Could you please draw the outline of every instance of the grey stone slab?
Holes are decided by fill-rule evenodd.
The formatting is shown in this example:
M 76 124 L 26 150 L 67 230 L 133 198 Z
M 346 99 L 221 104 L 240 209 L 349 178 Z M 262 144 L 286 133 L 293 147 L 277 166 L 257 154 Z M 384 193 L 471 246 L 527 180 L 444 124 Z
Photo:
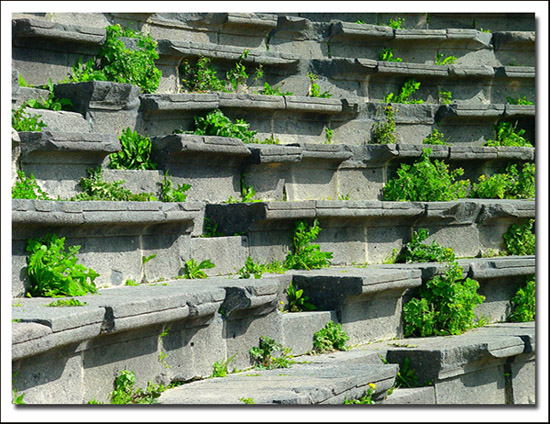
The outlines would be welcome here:
M 226 377 L 200 381 L 164 392 L 159 399 L 159 403 L 164 404 L 238 404 L 241 397 L 253 399 L 256 404 L 343 404 L 346 397 L 351 398 L 360 398 L 368 388 L 368 383 L 375 383 L 383 393 L 394 378 L 395 368 L 383 365 L 362 364 L 346 365 L 345 367 L 336 365 L 319 367 L 311 365 L 295 365 L 291 368 L 277 370 L 259 371 L 259 376 L 253 377 L 242 374 L 237 374 Z
M 385 405 L 436 405 L 435 390 L 433 386 L 427 386 L 429 387 L 407 388 L 399 388 L 394 390 L 391 395 L 384 399 L 381 403 Z
M 253 164 L 299 162 L 303 157 L 303 150 L 301 146 L 275 145 L 249 144 L 247 146 L 251 152 L 251 156 L 249 160 L 249 163 Z
M 50 335 L 53 332 L 50 326 L 33 322 L 12 322 L 12 344 L 16 344 L 25 342 L 30 340 L 37 339 Z
M 495 71 L 492 67 L 485 65 L 472 66 L 458 65 L 448 65 L 449 75 L 452 76 L 466 78 L 473 78 L 471 77 L 488 79 L 495 76 Z
M 535 77 L 535 67 L 523 66 L 506 66 L 499 68 L 495 68 L 495 77 L 501 77 L 534 79 Z
M 91 126 L 80 113 L 65 111 L 55 111 L 43 109 L 34 111 L 34 110 L 28 112 L 32 115 L 38 116 L 40 121 L 45 122 L 47 130 L 58 132 L 75 132 L 82 133 L 91 132 Z
M 46 152 L 52 151 L 61 154 L 64 152 L 75 153 L 79 152 L 84 153 L 104 153 L 105 156 L 110 153 L 116 152 L 120 150 L 120 142 L 114 135 L 106 134 L 83 133 L 73 132 L 59 132 L 49 130 L 40 132 L 23 132 L 19 133 L 21 141 L 22 152 L 24 156 L 28 155 L 35 151 Z M 28 161 L 32 159 L 24 157 L 23 161 Z
M 15 38 L 48 38 L 63 41 L 76 41 L 88 44 L 99 45 L 103 43 L 105 39 L 105 30 L 102 28 L 84 27 L 86 26 L 64 24 L 35 19 L 22 18 L 12 20 L 12 31 Z
M 529 405 L 536 404 L 536 388 L 537 374 L 536 363 L 534 354 L 519 355 L 511 365 L 511 379 L 513 402 L 515 404 L 531 404 Z
M 199 237 L 191 239 L 191 256 L 199 263 L 203 260 L 209 259 L 215 264 L 215 268 L 204 270 L 209 275 L 223 275 L 235 273 L 243 266 L 248 255 L 248 246 L 245 239 L 241 236 L 232 236 L 228 237 Z
M 483 206 L 478 220 L 481 223 L 489 223 L 495 220 L 514 218 L 524 219 L 528 218 L 533 219 L 535 218 L 535 203 L 531 200 L 509 200 L 491 201 L 490 199 L 480 203 Z
M 518 256 L 516 257 L 490 258 L 481 258 L 472 260 L 471 265 L 471 274 L 474 279 L 494 278 L 523 275 L 530 275 L 535 273 L 535 256 Z
M 371 38 L 385 40 L 390 40 L 394 38 L 394 32 L 392 28 L 385 26 L 366 24 L 360 24 L 340 21 L 331 23 L 330 28 L 330 37 L 336 39 L 352 39 L 356 37 L 362 39 L 369 39 Z
M 449 75 L 449 71 L 447 66 L 401 62 L 388 62 L 378 61 L 378 74 L 405 75 L 409 76 L 418 75 L 434 77 L 445 77 Z
M 313 335 L 318 331 L 322 329 L 328 321 L 332 321 L 338 324 L 338 319 L 335 311 L 309 311 L 307 312 L 291 312 L 283 314 L 283 345 L 291 348 L 294 355 L 299 355 L 307 353 L 313 349 Z
M 15 82 L 18 89 L 14 94 L 12 89 L 12 104 L 15 99 L 15 104 L 12 105 L 17 108 L 31 99 L 35 99 L 44 102 L 44 99 L 48 98 L 49 91 L 48 90 L 31 87 L 19 87 L 19 83 L 18 78 Z

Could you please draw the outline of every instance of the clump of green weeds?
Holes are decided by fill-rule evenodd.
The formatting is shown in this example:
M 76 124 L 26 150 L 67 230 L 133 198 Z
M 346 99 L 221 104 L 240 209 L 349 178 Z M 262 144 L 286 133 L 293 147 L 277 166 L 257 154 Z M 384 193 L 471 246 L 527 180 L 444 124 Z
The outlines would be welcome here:
M 395 131 L 396 127 L 395 116 L 395 112 L 390 103 L 384 107 L 384 113 L 386 117 L 386 122 L 380 124 L 376 122 L 373 126 L 372 131 L 372 137 L 371 144 L 392 144 L 396 143 L 396 138 Z
M 306 222 L 301 220 L 296 222 L 294 226 L 292 245 L 292 251 L 288 253 L 283 266 L 288 269 L 317 269 L 329 266 L 333 256 L 332 252 L 323 252 L 318 244 L 312 244 L 311 242 L 316 239 L 321 229 L 316 218 L 310 227 Z
M 445 248 L 435 241 L 428 245 L 422 242 L 429 237 L 429 230 L 421 228 L 412 234 L 411 241 L 404 245 L 402 250 L 394 262 L 414 263 L 431 262 L 451 262 L 455 260 L 455 256 L 451 248 Z
M 224 234 L 218 231 L 219 225 L 218 223 L 211 219 L 205 216 L 204 221 L 204 228 L 202 237 L 220 237 L 224 235 Z
M 388 181 L 384 187 L 384 200 L 395 201 L 448 201 L 466 197 L 467 192 L 470 184 L 469 180 L 463 180 L 455 181 L 457 177 L 463 175 L 464 171 L 461 167 L 449 172 L 448 165 L 441 161 L 435 160 L 432 162 L 429 157 L 431 153 L 431 149 L 424 149 L 420 159 L 416 161 L 413 165 L 404 164 L 398 169 L 395 177 Z
M 157 399 L 167 387 L 163 385 L 156 385 L 148 381 L 147 388 L 143 391 L 140 387 L 136 390 L 134 389 L 135 381 L 135 373 L 127 370 L 122 370 L 115 380 L 114 385 L 114 389 L 110 394 L 110 404 L 151 404 L 156 403 Z M 97 401 L 91 402 L 98 403 Z
M 70 299 L 59 299 L 50 303 L 45 306 L 52 307 L 71 307 L 84 306 L 88 303 L 82 302 L 77 299 L 72 298 Z
M 358 399 L 354 399 L 348 400 L 346 397 L 344 404 L 375 404 L 374 400 L 372 398 L 375 393 L 376 385 L 377 384 L 371 383 L 368 384 L 369 387 L 362 397 Z
M 326 129 L 325 127 L 325 132 L 326 142 L 327 144 L 331 144 L 334 133 L 334 130 L 327 127 Z
M 507 96 L 507 100 L 509 104 L 514 105 L 533 105 L 534 103 L 526 99 L 526 96 L 518 96 L 518 98 L 517 99 L 513 99 L 512 97 Z
M 246 398 L 242 397 L 239 399 L 242 403 L 247 404 L 255 404 L 255 400 L 254 402 L 253 398 Z
M 349 340 L 349 336 L 341 327 L 340 323 L 336 324 L 332 321 L 328 321 L 325 325 L 325 327 L 314 333 L 313 342 L 314 350 L 319 353 L 322 353 L 337 350 L 344 351 L 349 349 L 346 344 Z
M 213 370 L 212 377 L 226 377 L 228 373 L 228 367 L 229 363 L 233 360 L 236 354 L 225 360 L 220 361 L 222 362 L 215 361 L 213 365 Z
M 389 93 L 384 100 L 384 102 L 389 103 L 415 104 L 421 104 L 425 102 L 420 99 L 412 99 L 411 97 L 420 87 L 421 83 L 413 79 L 408 79 L 401 88 L 401 92 L 397 95 L 393 93 Z
M 209 65 L 211 59 L 200 55 L 195 65 L 193 66 L 186 60 L 184 60 L 181 70 L 182 74 L 182 85 L 188 90 L 192 92 L 225 91 L 225 83 L 218 78 L 215 69 Z
M 88 294 L 98 292 L 93 280 L 99 276 L 93 269 L 84 267 L 82 264 L 78 264 L 76 256 L 80 250 L 80 246 L 73 246 L 68 248 L 68 252 L 65 251 L 65 238 L 59 238 L 54 234 L 49 233 L 43 238 L 29 238 L 26 249 L 30 254 L 27 260 L 28 265 L 27 270 L 31 283 L 27 293 L 27 297 L 40 296 L 48 297 L 71 296 L 82 296 Z
M 163 178 L 160 189 L 160 200 L 163 202 L 184 202 L 188 196 L 185 194 L 192 186 L 188 184 L 179 184 L 175 187 L 174 187 L 172 179 L 169 177 L 167 171 Z
M 31 199 L 50 200 L 54 200 L 49 197 L 47 193 L 42 190 L 39 186 L 33 174 L 27 177 L 24 172 L 17 170 L 17 179 L 12 189 L 12 199 Z
M 245 265 L 239 269 L 238 274 L 241 279 L 249 279 L 252 275 L 257 279 L 261 278 L 264 273 L 284 273 L 286 270 L 284 266 L 278 261 L 274 261 L 271 263 L 262 264 L 260 263 L 255 263 L 252 258 L 248 256 L 245 261 Z
M 129 28 L 123 28 L 117 24 L 106 27 L 106 35 L 105 42 L 99 50 L 96 59 L 91 59 L 83 64 L 80 59 L 74 67 L 71 75 L 67 82 L 97 81 L 109 81 L 133 84 L 140 87 L 144 93 L 153 93 L 157 90 L 161 77 L 161 71 L 155 66 L 155 60 L 159 58 L 156 48 L 157 42 L 148 34 L 136 32 Z
M 216 266 L 209 260 L 204 260 L 199 263 L 193 258 L 186 261 L 183 270 L 183 274 L 185 278 L 190 279 L 203 279 L 207 278 L 206 273 L 202 270 L 214 268 Z
M 503 172 L 495 174 L 488 178 L 485 174 L 480 176 L 477 183 L 473 185 L 469 196 L 474 198 L 505 199 L 535 198 L 535 163 L 525 163 L 519 172 L 516 164 L 509 164 Z
M 92 200 L 97 201 L 153 201 L 157 200 L 153 193 L 142 193 L 136 194 L 127 189 L 123 188 L 124 180 L 115 181 L 111 183 L 103 180 L 103 172 L 101 166 L 95 169 L 89 167 L 87 170 L 89 177 L 80 179 L 80 185 L 83 191 L 69 199 L 72 201 L 88 201 Z
M 195 129 L 193 133 L 199 135 L 210 135 L 215 136 L 239 138 L 245 143 L 255 143 L 254 135 L 258 132 L 249 130 L 250 124 L 246 123 L 243 119 L 237 119 L 235 123 L 225 116 L 221 110 L 218 109 L 208 113 L 205 117 L 195 117 Z M 175 130 L 176 133 L 184 131 L 179 130 Z
M 317 84 L 318 76 L 312 73 L 308 73 L 307 75 L 310 80 L 310 85 L 311 83 L 309 94 L 310 97 L 323 98 L 328 98 L 332 97 L 332 93 L 331 95 L 328 91 L 321 92 L 320 86 Z
M 450 91 L 438 90 L 438 95 L 439 103 L 446 105 L 448 105 L 452 103 L 452 92 Z
M 447 267 L 444 274 L 436 276 L 421 286 L 418 295 L 405 304 L 403 308 L 403 316 L 405 323 L 404 336 L 417 336 L 424 337 L 436 335 L 454 335 L 461 334 L 477 325 L 474 308 L 484 301 L 484 296 L 478 294 L 479 283 L 469 278 L 463 279 L 462 275 L 463 269 L 455 262 L 451 262 Z
M 288 309 L 289 312 L 298 312 L 316 310 L 316 306 L 308 302 L 309 298 L 307 295 L 304 295 L 303 289 L 297 289 L 291 281 L 287 289 Z
M 46 86 L 48 90 L 48 96 L 45 100 L 42 96 L 41 101 L 36 99 L 30 99 L 25 103 L 28 107 L 36 109 L 45 109 L 55 111 L 62 111 L 60 110 L 70 111 L 74 108 L 71 100 L 66 98 L 56 98 L 54 94 L 54 89 L 52 81 L 50 77 Z
M 536 249 L 535 234 L 533 231 L 534 220 L 530 219 L 518 224 L 512 224 L 503 237 L 507 252 L 511 255 L 536 255 Z
M 132 131 L 129 127 L 124 130 L 119 138 L 121 144 L 122 150 L 118 152 L 110 154 L 110 159 L 109 168 L 114 169 L 141 170 L 152 170 L 156 169 L 157 164 L 151 161 L 151 152 L 152 144 L 149 137 L 139 135 L 136 131 Z
M 285 92 L 281 91 L 280 87 L 275 87 L 271 86 L 268 82 L 264 82 L 264 88 L 259 94 L 267 95 L 284 96 L 291 96 L 294 94 L 291 92 Z M 283 82 L 280 84 L 282 85 L 285 83 Z
M 405 20 L 404 18 L 399 18 L 395 19 L 395 20 L 390 18 L 387 23 L 387 26 L 391 27 L 393 29 L 403 29 L 403 27 Z
M 516 133 L 517 121 L 513 124 L 510 122 L 501 121 L 496 124 L 494 128 L 495 130 L 495 140 L 491 139 L 486 141 L 485 145 L 490 147 L 509 146 L 533 147 L 532 143 L 523 137 L 525 130 L 521 129 Z
M 435 64 L 437 65 L 441 65 L 439 66 L 445 65 L 449 65 L 453 64 L 457 61 L 457 57 L 455 56 L 449 56 L 445 58 L 443 53 L 439 53 L 436 55 Z
M 436 145 L 448 145 L 450 144 L 445 141 L 445 135 L 436 129 L 432 129 L 432 130 L 431 134 L 426 137 L 423 141 L 423 144 Z
M 259 340 L 259 347 L 253 347 L 248 351 L 257 369 L 265 369 L 288 368 L 295 363 L 290 357 L 291 348 L 284 347 L 273 339 L 269 337 L 265 337 L 261 336 Z
M 127 286 L 139 286 L 139 282 L 138 284 L 135 280 L 131 279 L 128 279 L 126 280 L 124 285 Z
M 246 68 L 242 61 L 247 58 L 250 52 L 248 49 L 245 49 L 241 55 L 238 61 L 233 68 L 226 72 L 226 77 L 231 86 L 236 92 L 240 86 L 245 88 L 249 77 Z M 256 70 L 254 79 L 255 81 L 263 77 L 263 70 L 261 66 Z
M 526 322 L 535 320 L 536 312 L 536 297 L 535 276 L 534 275 L 527 277 L 526 285 L 518 290 L 511 300 L 513 308 L 512 312 L 508 318 L 508 321 L 515 322 Z
M 392 50 L 394 49 L 390 48 L 385 48 L 379 55 L 379 59 L 380 61 L 393 62 L 403 62 L 402 58 L 396 57 L 394 57 Z
M 26 104 L 22 104 L 18 109 L 12 109 L 12 116 L 11 120 L 13 129 L 19 132 L 34 131 L 40 131 L 47 126 L 41 119 L 40 121 L 41 115 L 32 114 L 25 110 L 26 108 Z

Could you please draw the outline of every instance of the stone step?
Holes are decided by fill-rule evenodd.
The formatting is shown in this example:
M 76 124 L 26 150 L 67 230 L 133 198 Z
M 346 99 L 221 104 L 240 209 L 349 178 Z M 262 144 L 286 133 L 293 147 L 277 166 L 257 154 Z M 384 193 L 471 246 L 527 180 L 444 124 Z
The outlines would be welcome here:
M 428 387 L 408 388 L 396 388 L 393 392 L 380 402 L 381 404 L 388 405 L 432 405 L 436 404 L 435 395 L 435 391 L 433 386 L 426 386 Z
M 348 360 L 345 354 L 334 358 L 329 354 L 325 354 L 310 363 L 298 363 L 287 369 L 255 370 L 237 374 L 231 374 L 224 378 L 215 378 L 192 383 L 165 391 L 159 398 L 159 404 L 243 404 L 242 398 L 251 398 L 254 403 L 259 404 L 305 405 L 342 404 L 347 400 L 359 399 L 367 392 L 371 384 L 376 385 L 375 394 L 381 397 L 394 383 L 396 368 L 389 365 L 371 363 L 370 354 Z

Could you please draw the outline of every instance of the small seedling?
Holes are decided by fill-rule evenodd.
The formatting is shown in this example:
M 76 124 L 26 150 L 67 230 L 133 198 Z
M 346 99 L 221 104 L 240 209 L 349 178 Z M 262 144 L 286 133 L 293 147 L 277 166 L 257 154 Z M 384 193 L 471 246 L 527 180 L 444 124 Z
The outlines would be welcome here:
M 334 132 L 335 131 L 329 128 L 325 128 L 326 142 L 327 144 L 331 144 L 332 139 Z
M 209 260 L 204 260 L 198 264 L 192 257 L 190 260 L 186 261 L 183 269 L 184 277 L 188 279 L 203 279 L 207 278 L 207 276 L 203 269 L 210 269 L 216 266 Z
M 515 100 L 512 98 L 508 96 L 507 95 L 507 100 L 509 104 L 514 105 L 533 105 L 534 103 L 526 99 L 526 96 L 519 96 L 517 100 Z
M 379 59 L 380 61 L 393 62 L 400 62 L 404 61 L 400 58 L 396 57 L 393 56 L 392 48 L 385 48 L 379 55 Z
M 445 137 L 444 134 L 440 132 L 436 129 L 433 129 L 430 135 L 429 135 L 423 140 L 423 144 L 438 145 L 448 145 L 450 144 L 445 141 Z
M 237 354 L 234 354 L 226 360 L 222 360 L 221 362 L 216 361 L 213 365 L 213 370 L 212 377 L 226 377 L 228 373 L 228 367 L 229 363 L 233 360 L 236 355 Z
M 305 310 L 309 311 L 317 309 L 314 305 L 308 302 L 309 297 L 303 294 L 303 289 L 296 289 L 291 281 L 287 290 L 288 304 L 288 310 L 291 312 L 301 312 Z
M 145 268 L 146 263 L 150 261 L 156 257 L 156 254 L 152 254 L 154 255 L 146 256 L 142 256 L 142 261 L 143 275 L 141 283 L 143 284 L 147 283 L 146 272 L 146 266 Z
M 376 384 L 372 383 L 368 383 L 369 388 L 368 389 L 362 397 L 358 399 L 354 399 L 348 400 L 346 397 L 344 404 L 375 404 L 375 403 L 372 399 L 373 395 L 374 395 L 376 387 Z
M 322 98 L 328 98 L 332 97 L 332 93 L 331 95 L 328 91 L 321 92 L 320 87 L 317 83 L 318 78 L 320 78 L 316 75 L 312 73 L 309 73 L 307 74 L 310 80 L 311 88 L 310 86 L 309 96 L 311 97 Z
M 239 400 L 245 404 L 255 404 L 255 400 L 254 402 L 253 398 L 247 398 L 241 397 Z
M 387 26 L 388 26 L 394 29 L 403 29 L 403 25 L 405 21 L 405 19 L 403 18 L 398 18 L 395 20 L 390 18 L 387 24 Z
M 452 92 L 450 91 L 439 90 L 438 93 L 439 103 L 446 105 L 448 105 L 452 103 Z
M 453 64 L 457 61 L 457 57 L 453 56 L 449 56 L 445 58 L 443 53 L 438 53 L 435 60 L 435 64 L 440 66 L 445 65 L 449 65 Z
M 421 83 L 413 79 L 411 79 L 406 81 L 401 89 L 400 94 L 396 96 L 394 93 L 389 93 L 384 100 L 387 103 L 417 104 L 421 104 L 425 101 L 418 99 L 411 99 L 411 97 L 420 87 Z
M 128 278 L 125 282 L 125 286 L 139 286 L 139 283 L 136 283 L 135 280 L 129 279 Z
M 188 184 L 179 184 L 174 188 L 172 179 L 169 177 L 167 172 L 165 172 L 161 186 L 161 191 L 160 200 L 163 202 L 184 202 L 188 196 L 184 193 L 192 187 Z
M 259 346 L 251 348 L 249 352 L 256 368 L 261 369 L 289 368 L 289 367 L 296 362 L 292 360 L 290 354 L 292 348 L 283 348 L 283 346 L 270 337 L 265 337 L 261 336 L 259 342 Z

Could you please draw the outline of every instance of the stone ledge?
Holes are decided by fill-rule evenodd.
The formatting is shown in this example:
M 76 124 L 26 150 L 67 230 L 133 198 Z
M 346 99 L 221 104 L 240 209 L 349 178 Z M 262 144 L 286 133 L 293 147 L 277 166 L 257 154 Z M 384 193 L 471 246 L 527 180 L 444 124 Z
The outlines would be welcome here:
M 35 19 L 21 18 L 12 20 L 12 31 L 14 40 L 25 38 L 40 39 L 52 39 L 62 41 L 71 41 L 99 46 L 105 41 L 105 29 L 101 28 L 96 28 L 74 25 L 63 24 Z
M 257 376 L 251 377 L 246 375 L 252 372 L 229 375 L 224 378 L 218 378 L 200 381 L 166 391 L 159 398 L 160 404 L 239 404 L 241 397 L 253 399 L 256 404 L 308 405 L 315 404 L 343 404 L 346 399 L 361 398 L 369 387 L 369 383 L 376 383 L 377 393 L 382 394 L 390 388 L 394 381 L 397 369 L 393 366 L 381 364 L 339 363 L 332 361 L 323 365 L 309 364 L 297 364 L 287 369 L 278 369 L 262 371 L 253 371 Z
M 119 140 L 113 135 L 107 134 L 72 132 L 65 132 L 45 130 L 40 132 L 20 132 L 21 148 L 22 154 L 27 155 L 35 151 L 46 152 L 51 152 L 55 151 L 60 153 L 65 152 L 101 152 L 107 154 L 120 151 L 121 147 Z

